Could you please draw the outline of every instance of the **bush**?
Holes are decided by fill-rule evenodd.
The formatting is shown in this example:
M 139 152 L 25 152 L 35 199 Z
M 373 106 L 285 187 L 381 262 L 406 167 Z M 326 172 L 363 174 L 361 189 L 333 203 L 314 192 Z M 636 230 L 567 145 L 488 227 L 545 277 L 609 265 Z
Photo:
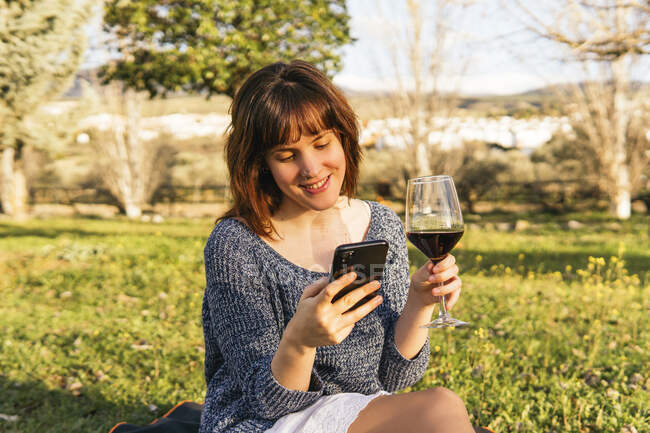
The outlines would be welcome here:
M 407 155 L 406 151 L 399 149 L 387 149 L 385 148 L 380 150 L 376 149 L 368 149 L 364 151 L 360 169 L 359 190 L 359 195 L 367 197 L 374 198 L 378 195 L 384 198 L 405 198 L 406 184 L 408 177 L 407 169 L 408 163 Z

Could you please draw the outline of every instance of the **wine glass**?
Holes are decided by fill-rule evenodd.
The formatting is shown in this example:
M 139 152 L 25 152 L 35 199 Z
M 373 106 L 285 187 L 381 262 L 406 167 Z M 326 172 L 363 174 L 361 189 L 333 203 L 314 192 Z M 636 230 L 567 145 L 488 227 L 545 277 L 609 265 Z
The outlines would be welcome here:
M 464 227 L 462 215 L 453 179 L 447 175 L 415 177 L 408 180 L 406 203 L 406 230 L 408 239 L 435 264 L 443 260 L 461 238 L 464 232 Z M 438 318 L 421 327 L 428 328 L 437 328 L 465 326 L 470 323 L 453 318 L 446 309 L 444 296 L 440 296 L 440 309 Z M 438 287 L 444 283 L 437 283 Z

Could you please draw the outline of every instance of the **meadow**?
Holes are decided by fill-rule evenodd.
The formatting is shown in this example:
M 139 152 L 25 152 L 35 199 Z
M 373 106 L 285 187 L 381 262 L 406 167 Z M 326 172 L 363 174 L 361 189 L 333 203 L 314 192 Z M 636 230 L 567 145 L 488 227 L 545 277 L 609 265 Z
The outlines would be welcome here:
M 520 231 L 500 231 L 497 223 L 513 216 L 499 215 L 472 220 L 455 253 L 462 271 L 463 293 L 452 315 L 473 322 L 467 329 L 431 330 L 431 362 L 426 375 L 409 390 L 446 386 L 464 398 L 474 423 L 491 427 L 496 432 L 650 432 L 650 334 L 650 244 L 648 218 L 637 216 L 620 225 L 599 214 L 570 216 L 529 215 L 530 227 Z M 182 400 L 202 401 L 204 395 L 203 358 L 204 354 L 200 310 L 204 286 L 203 247 L 213 220 L 170 220 L 157 224 L 113 219 L 67 218 L 16 223 L 0 220 L 0 432 L 40 433 L 55 432 L 105 432 L 119 421 L 146 424 Z M 572 231 L 562 227 L 567 218 L 581 219 L 585 225 Z M 411 247 L 412 269 L 424 263 L 425 258 Z

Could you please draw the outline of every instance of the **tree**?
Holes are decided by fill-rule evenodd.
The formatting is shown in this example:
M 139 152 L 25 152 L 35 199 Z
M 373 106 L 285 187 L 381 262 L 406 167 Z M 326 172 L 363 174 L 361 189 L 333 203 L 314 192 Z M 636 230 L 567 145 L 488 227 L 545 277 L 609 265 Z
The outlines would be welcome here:
M 108 85 L 88 89 L 88 93 L 93 96 L 92 106 L 101 113 L 110 113 L 110 121 L 105 131 L 96 128 L 90 130 L 91 143 L 98 156 L 97 164 L 102 180 L 117 200 L 128 219 L 141 217 L 143 207 L 150 201 L 156 189 L 168 176 L 176 151 L 167 143 L 170 138 L 167 134 L 151 139 L 142 139 L 140 128 L 142 106 L 145 96 L 144 92 L 138 93 L 131 89 L 125 89 L 122 83 L 115 82 Z
M 533 9 L 524 0 L 515 0 L 515 10 L 527 29 L 553 44 L 565 48 L 565 60 L 579 62 L 586 77 L 595 70 L 600 78 L 560 89 L 577 127 L 584 131 L 589 144 L 589 152 L 595 158 L 600 175 L 600 185 L 609 197 L 612 211 L 620 220 L 630 217 L 634 177 L 630 170 L 639 171 L 638 164 L 647 164 L 647 155 L 643 163 L 644 153 L 636 151 L 639 141 L 629 140 L 636 121 L 634 117 L 637 110 L 645 110 L 639 99 L 643 92 L 631 85 L 631 71 L 635 64 L 643 65 L 639 58 L 650 53 L 650 2 L 639 0 L 559 0 L 540 2 Z
M 25 147 L 48 140 L 38 140 L 46 130 L 34 122 L 39 107 L 68 89 L 80 65 L 85 48 L 85 35 L 83 26 L 91 12 L 92 0 L 30 0 L 16 1 L 0 0 L 0 125 L 0 149 L 2 153 L 2 182 L 0 193 L 3 212 L 19 219 L 24 218 L 27 214 L 28 189 L 24 172 Z
M 397 86 L 396 92 L 390 95 L 389 102 L 393 116 L 406 120 L 405 134 L 409 159 L 406 175 L 410 177 L 427 175 L 433 172 L 442 172 L 451 174 L 452 164 L 440 157 L 440 143 L 430 143 L 432 134 L 442 136 L 448 125 L 446 121 L 452 114 L 457 106 L 458 98 L 453 77 L 459 77 L 463 61 L 454 45 L 458 42 L 459 33 L 455 33 L 464 10 L 471 2 L 464 0 L 436 0 L 432 1 L 412 0 L 405 0 L 402 5 L 391 2 L 391 9 L 384 13 L 384 20 L 388 23 L 401 23 L 386 32 L 386 44 L 391 60 L 393 73 Z M 390 18 L 399 15 L 400 6 L 405 12 L 405 20 L 394 20 Z
M 501 175 L 508 173 L 510 168 L 507 159 L 502 151 L 497 150 L 489 151 L 488 147 L 485 143 L 475 142 L 463 143 L 463 148 L 452 152 L 455 155 L 462 155 L 462 159 L 455 173 L 455 177 L 460 200 L 466 204 L 468 213 L 472 214 L 476 212 L 475 206 L 477 202 L 499 185 Z
M 121 57 L 102 68 L 101 75 L 105 83 L 114 80 L 121 80 L 130 88 L 148 91 L 151 96 L 177 91 L 206 93 L 208 97 L 214 94 L 226 94 L 232 96 L 246 77 L 259 68 L 275 61 L 287 61 L 297 58 L 312 62 L 328 73 L 336 72 L 342 67 L 337 49 L 350 41 L 347 8 L 344 0 L 212 0 L 198 1 L 180 0 L 170 1 L 150 0 L 132 1 L 110 0 L 105 3 L 104 29 L 114 36 Z

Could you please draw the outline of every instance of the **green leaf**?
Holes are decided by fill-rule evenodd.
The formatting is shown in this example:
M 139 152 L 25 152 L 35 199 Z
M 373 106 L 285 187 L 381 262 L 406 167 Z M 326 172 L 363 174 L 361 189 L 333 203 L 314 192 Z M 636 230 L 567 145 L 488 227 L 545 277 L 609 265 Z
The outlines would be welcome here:
M 249 0 L 177 1 L 164 4 L 166 14 L 160 14 L 161 4 L 158 0 L 143 0 L 136 2 L 110 0 L 105 3 L 105 30 L 116 34 L 120 39 L 121 53 L 126 56 L 111 66 L 102 67 L 100 74 L 104 81 L 121 80 L 129 87 L 154 93 L 156 89 L 162 89 L 163 94 L 182 86 L 184 90 L 192 92 L 223 93 L 232 96 L 246 77 L 256 70 L 274 61 L 289 61 L 295 58 L 302 58 L 312 62 L 330 76 L 341 69 L 340 48 L 351 41 L 348 15 L 345 0 L 276 0 L 254 1 Z M 179 54 L 182 47 L 187 55 L 201 51 L 193 57 L 185 58 Z M 205 73 L 188 73 L 189 68 L 199 71 L 210 70 L 210 76 Z M 306 54 L 318 51 L 318 56 Z M 148 85 L 144 88 L 142 78 Z

